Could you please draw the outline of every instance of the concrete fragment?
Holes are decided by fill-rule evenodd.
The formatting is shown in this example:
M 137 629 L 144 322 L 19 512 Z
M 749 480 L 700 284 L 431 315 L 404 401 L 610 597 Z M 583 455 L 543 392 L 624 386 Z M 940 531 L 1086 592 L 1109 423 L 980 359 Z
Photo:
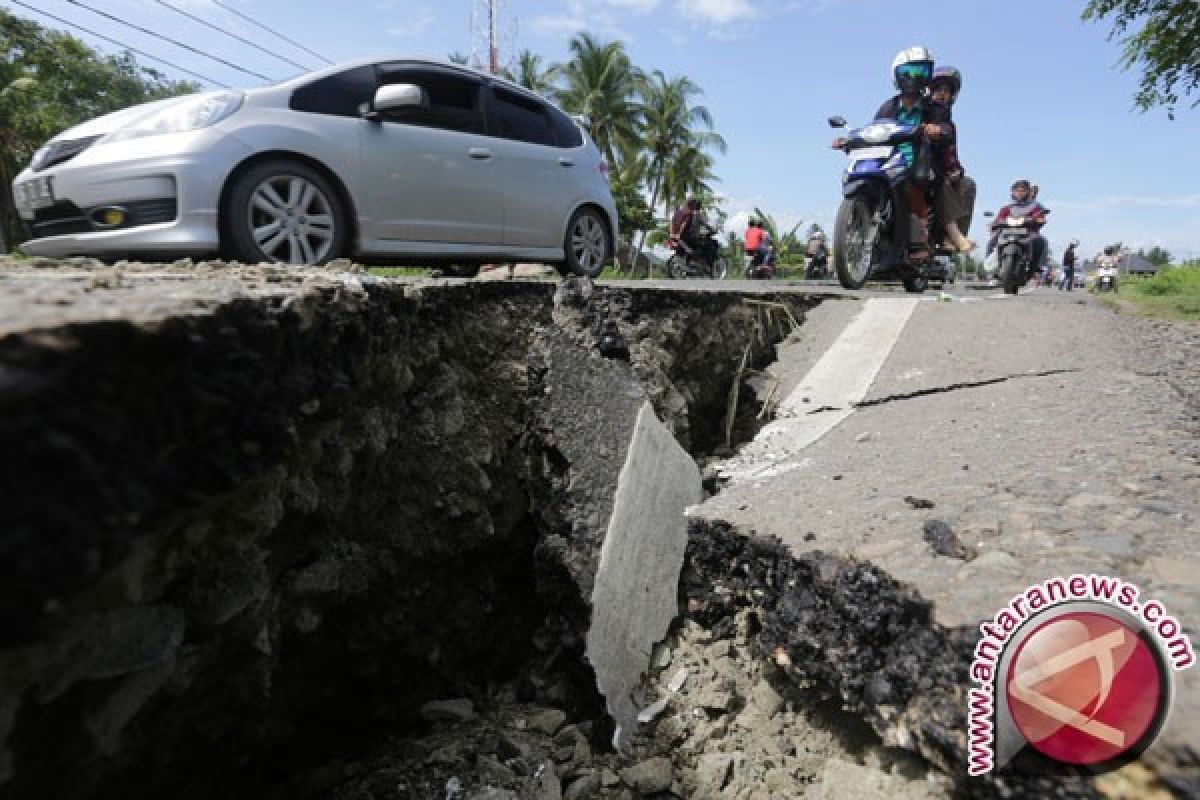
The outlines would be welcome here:
M 457 698 L 448 700 L 428 702 L 420 707 L 419 714 L 422 719 L 431 722 L 443 721 L 458 722 L 472 719 L 476 716 L 473 703 L 469 698 Z
M 552 736 L 558 732 L 565 722 L 567 716 L 563 711 L 556 709 L 548 709 L 532 716 L 526 720 L 530 729 Z
M 620 775 L 625 783 L 642 794 L 650 794 L 663 791 L 671 787 L 673 780 L 673 773 L 671 761 L 664 757 L 655 757 L 628 768 L 621 770 Z
M 602 549 L 592 597 L 593 617 L 587 640 L 587 653 L 610 714 L 617 721 L 617 742 L 636 725 L 637 708 L 629 697 L 648 666 L 653 646 L 663 639 L 676 612 L 676 591 L 686 545 L 685 508 L 702 500 L 700 470 L 658 419 L 648 402 L 641 407 L 619 479 L 612 513 Z
M 562 790 L 554 764 L 550 761 L 543 761 L 536 769 L 533 775 L 527 783 L 523 796 L 532 800 L 562 800 Z

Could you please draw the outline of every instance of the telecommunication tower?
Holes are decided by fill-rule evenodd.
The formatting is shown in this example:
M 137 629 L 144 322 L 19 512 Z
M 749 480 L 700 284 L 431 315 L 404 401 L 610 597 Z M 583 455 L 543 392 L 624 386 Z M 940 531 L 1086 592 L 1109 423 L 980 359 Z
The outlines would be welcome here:
M 516 19 L 508 17 L 506 0 L 473 0 L 471 19 L 471 38 L 472 42 L 470 61 L 473 67 L 496 74 L 505 68 L 511 67 L 511 46 L 516 30 Z

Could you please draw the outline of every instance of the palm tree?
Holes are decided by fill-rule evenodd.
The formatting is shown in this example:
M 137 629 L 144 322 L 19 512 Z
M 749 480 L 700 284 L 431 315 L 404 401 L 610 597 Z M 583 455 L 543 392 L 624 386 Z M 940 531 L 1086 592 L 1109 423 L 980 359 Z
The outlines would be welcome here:
M 699 86 L 684 75 L 669 80 L 662 71 L 657 71 L 639 82 L 639 90 L 642 97 L 642 141 L 650 161 L 650 206 L 656 210 L 661 198 L 669 210 L 673 201 L 682 201 L 689 193 L 707 191 L 714 177 L 712 173 L 713 160 L 706 151 L 711 148 L 726 152 L 725 140 L 713 131 L 713 117 L 705 105 L 692 105 L 692 98 L 704 94 Z M 636 250 L 639 257 L 645 242 L 644 237 Z
M 559 65 L 551 64 L 543 69 L 541 56 L 527 49 L 521 51 L 518 57 L 516 73 L 509 78 L 522 86 L 540 95 L 547 96 L 553 92 L 560 69 Z
M 563 85 L 558 92 L 558 101 L 565 110 L 585 116 L 590 136 L 612 167 L 618 164 L 616 155 L 638 140 L 638 126 L 642 112 L 635 93 L 642 73 L 631 62 L 621 42 L 602 43 L 587 33 L 581 33 L 571 39 L 568 45 L 573 57 L 559 69 Z

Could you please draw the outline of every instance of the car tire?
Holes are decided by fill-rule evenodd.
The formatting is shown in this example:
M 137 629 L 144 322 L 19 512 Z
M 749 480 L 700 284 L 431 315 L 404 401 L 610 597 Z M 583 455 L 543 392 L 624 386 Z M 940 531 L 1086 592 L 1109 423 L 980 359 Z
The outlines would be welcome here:
M 223 244 L 231 257 L 248 263 L 271 262 L 297 265 L 321 265 L 339 257 L 344 251 L 349 235 L 349 218 L 337 192 L 329 180 L 317 170 L 301 162 L 279 159 L 256 164 L 235 177 L 229 189 L 223 213 Z
M 600 212 L 593 207 L 583 207 L 576 211 L 568 224 L 564 241 L 565 263 L 566 270 L 576 275 L 592 278 L 598 277 L 612 258 L 612 245 L 607 223 Z

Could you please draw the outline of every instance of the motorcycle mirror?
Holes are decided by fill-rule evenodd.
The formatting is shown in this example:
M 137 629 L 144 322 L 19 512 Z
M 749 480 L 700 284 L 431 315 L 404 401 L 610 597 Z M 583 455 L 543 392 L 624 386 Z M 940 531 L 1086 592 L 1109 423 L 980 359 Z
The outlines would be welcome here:
M 846 127 L 847 123 L 843 117 L 839 116 L 835 116 L 828 118 L 829 125 L 834 128 L 841 128 Z
M 989 217 L 993 217 L 995 216 L 995 212 L 991 211 L 984 211 L 982 216 Z

